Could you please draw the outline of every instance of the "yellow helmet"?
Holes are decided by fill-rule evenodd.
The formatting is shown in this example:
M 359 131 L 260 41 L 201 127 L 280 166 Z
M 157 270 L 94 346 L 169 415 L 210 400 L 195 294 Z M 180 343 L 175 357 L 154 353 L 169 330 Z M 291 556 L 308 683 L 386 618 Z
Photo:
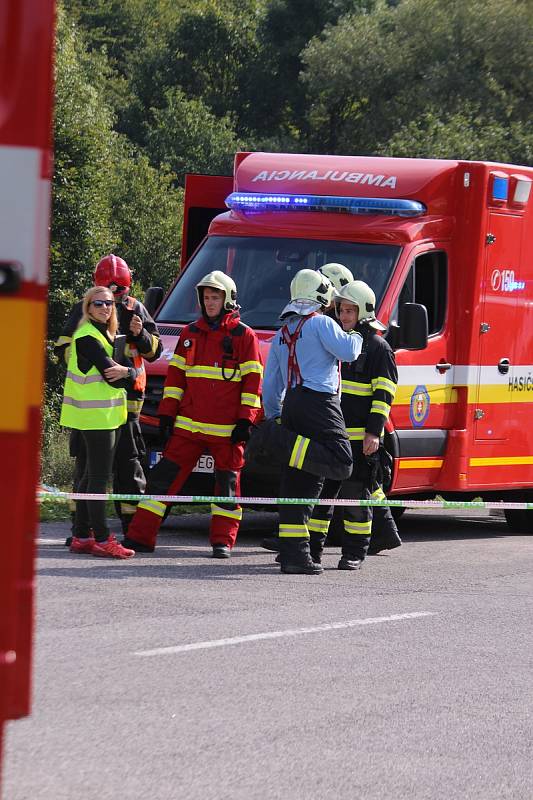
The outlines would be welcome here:
M 329 278 L 317 271 L 309 269 L 302 269 L 296 273 L 291 283 L 290 288 L 291 301 L 306 300 L 311 301 L 325 307 L 329 306 L 333 298 L 334 288 Z
M 227 312 L 233 310 L 237 307 L 237 288 L 233 279 L 220 270 L 214 270 L 206 275 L 196 284 L 196 288 L 200 305 L 202 307 L 202 294 L 199 289 L 206 288 L 212 288 L 220 290 L 225 293 L 224 308 Z
M 359 315 L 358 322 L 365 322 L 377 330 L 386 330 L 386 326 L 376 319 L 375 312 L 375 306 L 376 300 L 374 292 L 365 282 L 358 280 L 353 280 L 335 293 L 335 301 L 337 317 L 339 312 L 339 304 L 343 301 L 350 303 L 358 307 Z
M 336 290 L 340 291 L 345 285 L 354 280 L 353 274 L 348 268 L 341 264 L 332 262 L 321 266 L 318 271 L 327 277 L 331 282 Z

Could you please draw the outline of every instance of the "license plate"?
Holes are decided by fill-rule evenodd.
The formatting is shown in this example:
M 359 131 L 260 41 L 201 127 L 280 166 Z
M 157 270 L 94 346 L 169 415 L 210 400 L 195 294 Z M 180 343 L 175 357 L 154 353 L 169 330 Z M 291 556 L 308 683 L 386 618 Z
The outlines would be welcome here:
M 199 459 L 196 465 L 191 472 L 204 473 L 214 473 L 214 457 L 208 454 L 204 454 Z M 162 451 L 150 451 L 150 467 L 152 467 L 159 462 L 162 456 Z

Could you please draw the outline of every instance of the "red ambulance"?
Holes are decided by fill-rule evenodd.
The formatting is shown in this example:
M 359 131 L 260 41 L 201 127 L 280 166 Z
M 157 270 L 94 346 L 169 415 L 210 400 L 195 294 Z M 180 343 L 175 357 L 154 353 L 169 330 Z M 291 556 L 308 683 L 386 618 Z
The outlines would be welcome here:
M 49 210 L 52 163 L 51 148 L 52 70 L 54 0 L 4 0 L 0 5 L 0 316 L 10 344 L 2 352 L 2 370 L 9 379 L 9 390 L 0 395 L 0 507 L 2 511 L 2 549 L 0 559 L 0 773 L 2 736 L 5 721 L 28 715 L 30 707 L 34 557 L 34 543 L 37 524 L 36 492 L 39 470 L 40 421 L 42 397 L 47 304 Z
M 166 371 L 181 326 L 197 317 L 194 286 L 201 276 L 214 268 L 229 272 L 237 283 L 243 321 L 256 329 L 266 354 L 269 342 L 280 323 L 278 316 L 288 297 L 291 279 L 300 268 L 316 269 L 329 262 L 341 262 L 376 291 L 379 318 L 390 326 L 386 335 L 396 351 L 400 383 L 386 432 L 386 444 L 395 461 L 390 495 L 396 498 L 444 498 L 531 501 L 533 497 L 533 431 L 529 424 L 533 415 L 533 172 L 532 168 L 494 163 L 346 156 L 240 153 L 236 156 L 234 178 L 187 176 L 183 244 L 185 267 L 162 302 L 155 289 L 149 300 L 160 304 L 156 317 L 165 345 L 165 358 L 150 366 L 149 391 L 143 412 L 144 429 L 155 431 L 155 414 Z M 514 532 L 533 532 L 532 511 L 506 510 L 507 522 Z M 245 469 L 244 488 L 276 491 L 276 476 L 254 475 Z M 197 491 L 210 491 L 210 459 L 206 456 L 198 466 L 192 488 Z

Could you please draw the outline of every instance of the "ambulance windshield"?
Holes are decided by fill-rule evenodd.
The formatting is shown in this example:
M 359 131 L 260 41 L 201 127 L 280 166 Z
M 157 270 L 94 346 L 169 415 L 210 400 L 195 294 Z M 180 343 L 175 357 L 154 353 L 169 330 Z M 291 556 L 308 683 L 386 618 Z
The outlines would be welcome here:
M 378 308 L 401 250 L 398 246 L 304 239 L 212 236 L 208 238 L 184 271 L 158 315 L 157 322 L 187 323 L 196 319 L 199 314 L 195 286 L 204 275 L 215 269 L 224 271 L 233 278 L 237 286 L 242 321 L 256 329 L 276 329 L 280 327 L 279 314 L 290 298 L 290 284 L 296 272 L 303 268 L 316 269 L 328 263 L 339 263 L 349 268 L 356 279 L 366 281 L 376 294 Z

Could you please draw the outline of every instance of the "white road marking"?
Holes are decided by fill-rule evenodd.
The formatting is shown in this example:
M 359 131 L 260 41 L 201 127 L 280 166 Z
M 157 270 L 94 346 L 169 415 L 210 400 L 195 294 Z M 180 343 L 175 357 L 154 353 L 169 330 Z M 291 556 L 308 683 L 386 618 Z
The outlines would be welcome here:
M 136 651 L 133 655 L 142 656 L 154 656 L 180 653 L 195 650 L 210 649 L 263 640 L 297 636 L 328 631 L 381 623 L 401 621 L 435 615 L 437 612 L 410 612 L 382 617 L 357 619 L 340 622 L 323 624 L 319 626 L 266 632 L 208 641 L 202 641 L 188 644 L 157 648 L 149 650 Z

